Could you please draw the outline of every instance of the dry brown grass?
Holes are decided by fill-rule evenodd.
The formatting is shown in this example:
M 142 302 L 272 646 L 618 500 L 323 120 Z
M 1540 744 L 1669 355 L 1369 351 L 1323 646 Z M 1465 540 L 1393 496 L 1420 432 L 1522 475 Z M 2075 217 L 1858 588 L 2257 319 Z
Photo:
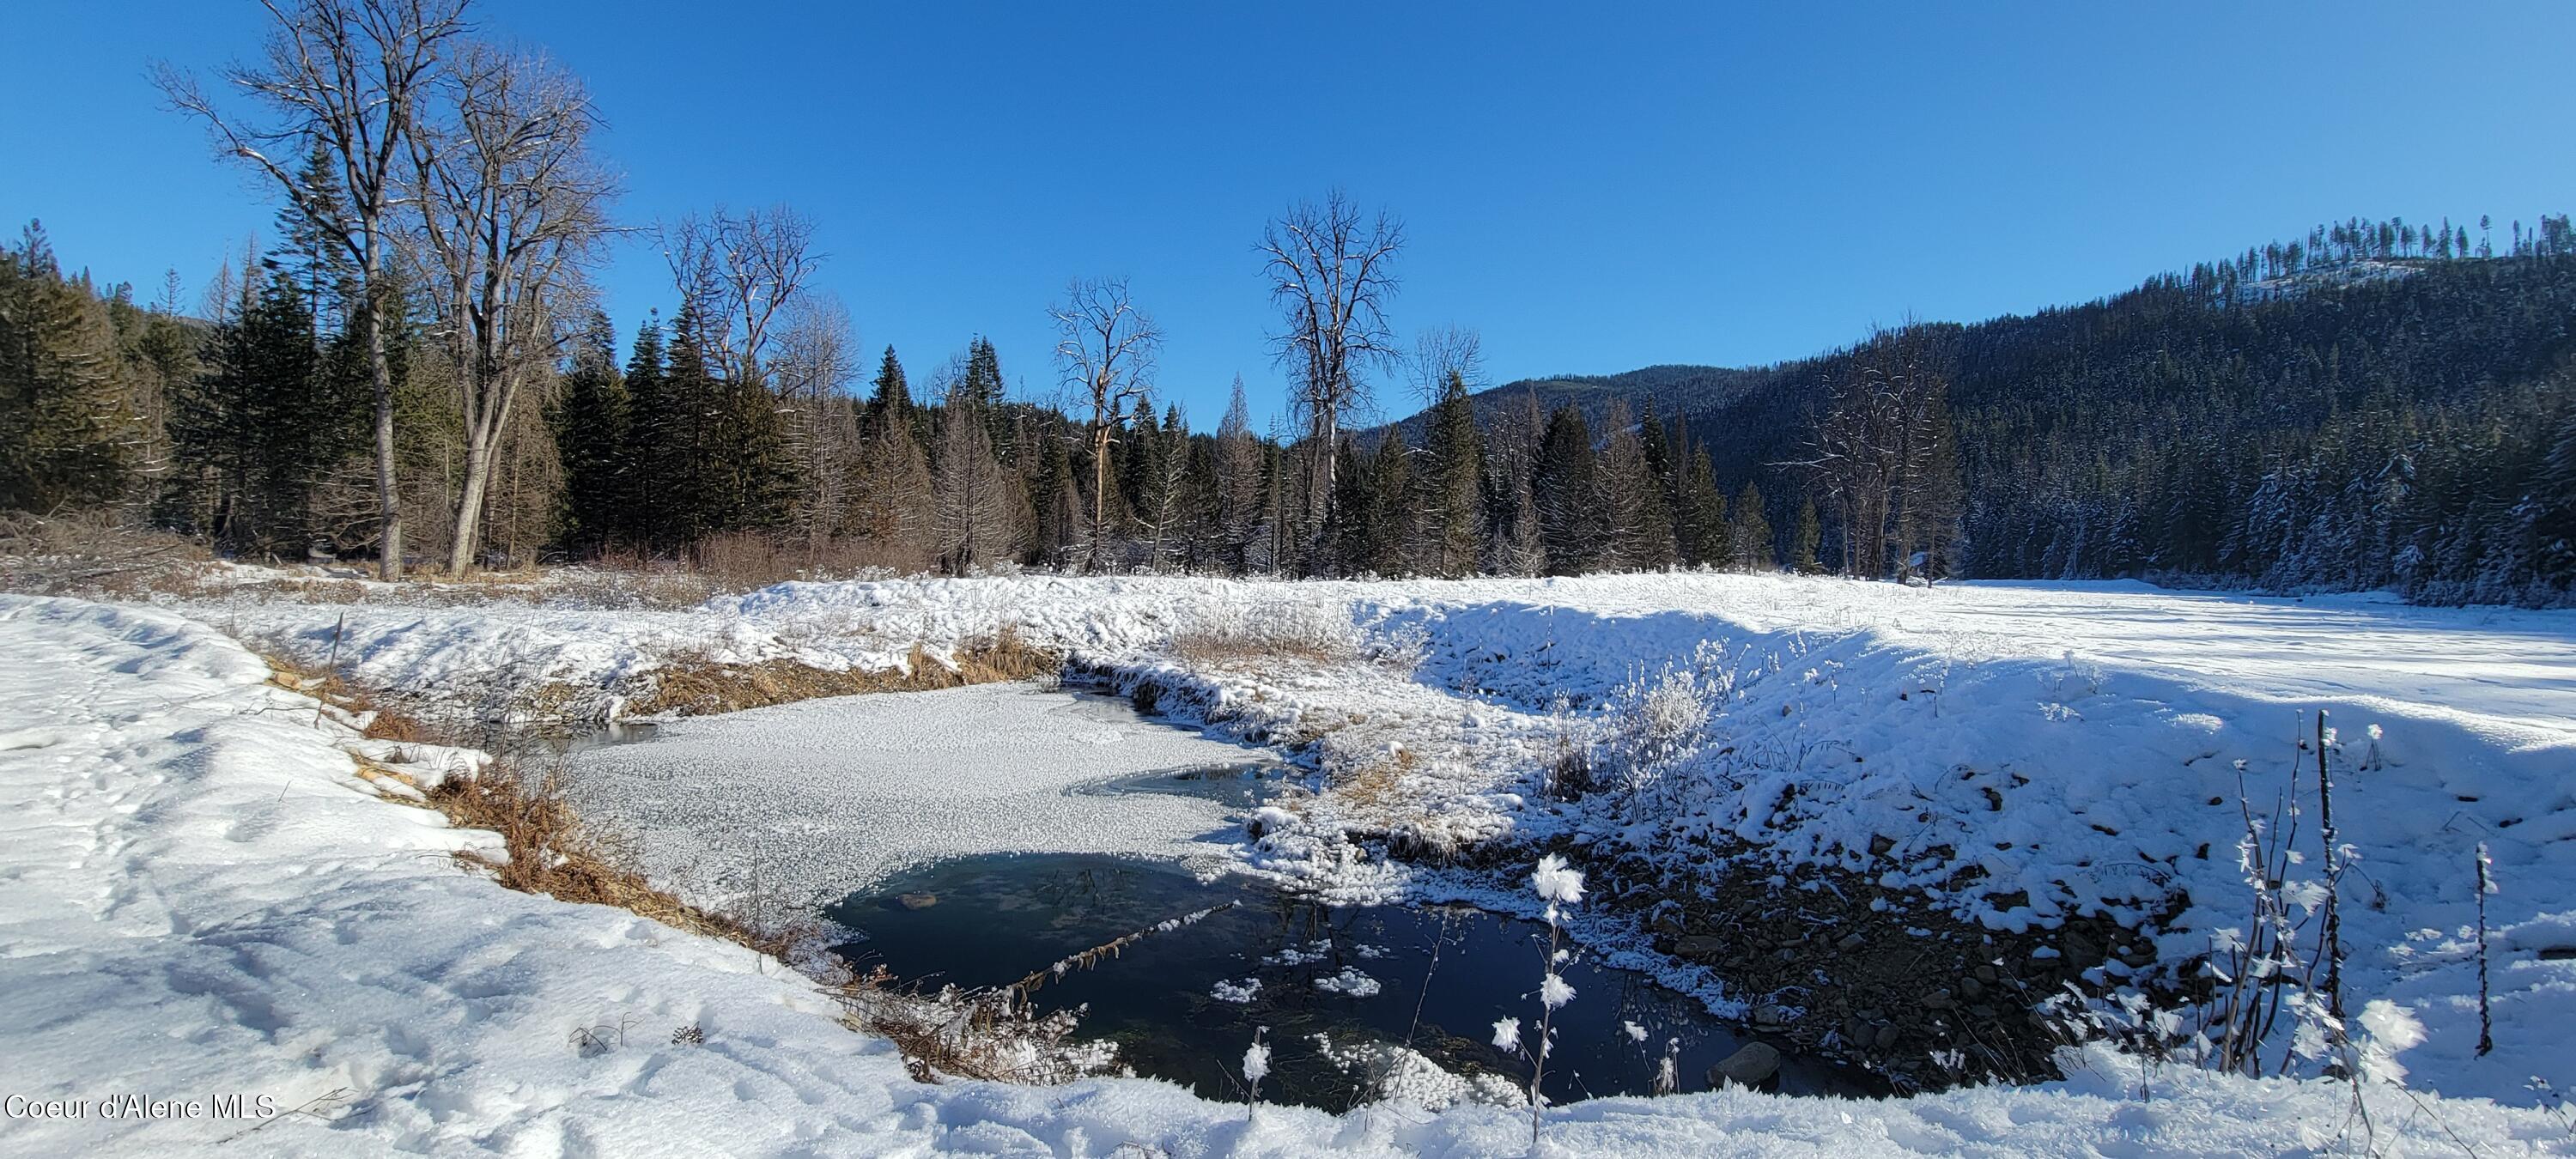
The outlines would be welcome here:
M 486 871 L 507 888 L 579 904 L 598 904 L 621 908 L 687 932 L 729 940 L 785 961 L 797 956 L 814 931 L 809 926 L 771 923 L 762 929 L 728 914 L 696 907 L 655 886 L 634 868 L 630 842 L 587 826 L 572 807 L 558 772 L 530 775 L 513 761 L 495 760 L 472 776 L 451 776 L 427 791 L 428 801 L 458 827 L 490 830 L 502 836 L 506 855 L 498 860 L 473 850 L 457 852 L 457 860 Z
M 736 532 L 707 537 L 690 550 L 696 570 L 730 590 L 750 590 L 790 581 L 815 581 L 917 574 L 927 571 L 936 560 L 928 551 L 854 538 L 836 538 L 821 542 L 749 532 Z
M 1412 750 L 1406 749 L 1390 754 L 1376 754 L 1365 760 L 1328 772 L 1328 790 L 1340 798 L 1354 813 L 1362 816 L 1384 817 L 1405 811 L 1411 799 L 1402 789 L 1402 780 L 1416 768 L 1419 759 Z
M 1350 662 L 1357 655 L 1349 639 L 1296 624 L 1270 624 L 1254 621 L 1196 626 L 1174 634 L 1168 642 L 1173 659 L 1191 670 L 1242 669 L 1289 664 L 1318 667 Z
M 816 698 L 867 693 L 934 690 L 974 684 L 1042 678 L 1060 671 L 1062 652 L 1030 644 L 1014 627 L 1006 626 L 993 635 L 967 641 L 953 652 L 954 665 L 943 664 L 917 643 L 909 656 L 908 670 L 822 670 L 785 658 L 750 664 L 723 663 L 701 658 L 680 660 L 655 670 L 650 690 L 628 702 L 628 712 L 637 715 L 661 714 L 705 715 Z
M 254 649 L 256 654 L 271 668 L 270 683 L 287 690 L 319 699 L 363 721 L 361 735 L 369 739 L 430 744 L 437 739 L 431 726 L 404 708 L 363 687 L 341 680 L 335 672 L 307 667 L 280 653 Z

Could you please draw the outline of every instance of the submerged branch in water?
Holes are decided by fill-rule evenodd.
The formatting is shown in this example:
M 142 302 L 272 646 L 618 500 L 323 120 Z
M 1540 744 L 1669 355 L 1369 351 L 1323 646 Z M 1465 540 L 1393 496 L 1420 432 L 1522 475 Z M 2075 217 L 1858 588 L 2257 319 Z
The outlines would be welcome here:
M 1196 923 L 1214 914 L 1235 908 L 1242 903 L 1238 900 L 1229 901 L 1196 911 L 1137 930 L 1055 962 L 1050 966 L 1031 973 L 1004 989 L 1024 1001 L 1048 981 L 1079 969 L 1089 969 L 1103 959 L 1117 956 L 1127 946 L 1157 934 L 1170 932 Z

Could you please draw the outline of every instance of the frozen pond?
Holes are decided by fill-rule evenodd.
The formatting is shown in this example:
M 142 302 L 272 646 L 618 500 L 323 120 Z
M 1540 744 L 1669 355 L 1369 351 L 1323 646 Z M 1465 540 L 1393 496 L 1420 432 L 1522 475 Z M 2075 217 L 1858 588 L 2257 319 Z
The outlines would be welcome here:
M 576 744 L 566 756 L 574 798 L 583 811 L 630 834 L 653 875 L 710 896 L 751 891 L 802 905 L 828 901 L 914 866 L 956 857 L 1005 852 L 1121 854 L 1208 864 L 1224 859 L 1242 808 L 1283 786 L 1285 774 L 1271 753 L 1141 719 L 1121 700 L 1018 684 L 997 684 L 937 691 L 830 698 L 671 722 L 633 734 L 638 743 Z
M 1226 1068 L 1262 1026 L 1275 1046 L 1269 1098 L 1342 1108 L 1366 1097 L 1364 1067 L 1335 1062 L 1323 1045 L 1401 1044 L 1454 1073 L 1525 1076 L 1524 1064 L 1489 1045 L 1496 1018 L 1533 1018 L 1543 926 L 1463 908 L 1329 907 L 1221 873 L 1243 814 L 1305 778 L 1270 754 L 1140 718 L 1124 700 L 1020 685 L 990 685 L 942 691 L 826 699 L 639 728 L 566 746 L 577 801 L 634 836 L 652 871 L 706 895 L 749 892 L 816 905 L 859 937 L 839 951 L 921 985 L 1003 985 L 1066 956 L 1173 917 L 1230 902 L 1234 907 L 1059 980 L 1035 994 L 1041 1010 L 1088 1006 L 1080 1036 L 1116 1040 L 1122 1063 L 1221 1099 L 1241 1096 Z M 1637 975 L 1576 959 L 1566 970 L 1580 997 L 1562 1013 L 1548 1091 L 1553 1099 L 1650 1092 L 1669 1052 L 1683 1090 L 1704 1089 L 1706 1070 L 1744 1041 L 1695 1002 Z M 1791 1060 L 1779 1081 L 1789 1091 L 1861 1091 L 1851 1077 Z

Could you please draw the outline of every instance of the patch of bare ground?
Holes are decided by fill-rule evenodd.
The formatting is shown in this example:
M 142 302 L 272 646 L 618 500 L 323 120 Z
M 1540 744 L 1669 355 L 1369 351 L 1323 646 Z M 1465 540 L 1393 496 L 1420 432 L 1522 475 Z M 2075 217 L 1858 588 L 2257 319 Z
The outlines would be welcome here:
M 1828 866 L 1773 867 L 1747 849 L 1705 851 L 1680 868 L 1639 854 L 1572 848 L 1558 849 L 1585 865 L 1605 903 L 1638 921 L 1659 953 L 1706 968 L 1747 1005 L 1747 1024 L 1755 1033 L 1805 1055 L 1851 1064 L 1882 1075 L 1899 1094 L 1990 1081 L 2025 1083 L 2058 1078 L 2052 1050 L 2071 1041 L 2060 1021 L 2039 1007 L 2071 984 L 2092 993 L 2084 972 L 2112 961 L 2143 971 L 2157 961 L 2152 943 L 2104 915 L 2069 917 L 2055 930 L 2004 931 L 1961 920 L 1920 890 L 1883 888 L 1876 878 L 1894 863 L 1858 871 Z M 1496 861 L 1499 851 L 1489 846 L 1466 851 L 1468 863 Z

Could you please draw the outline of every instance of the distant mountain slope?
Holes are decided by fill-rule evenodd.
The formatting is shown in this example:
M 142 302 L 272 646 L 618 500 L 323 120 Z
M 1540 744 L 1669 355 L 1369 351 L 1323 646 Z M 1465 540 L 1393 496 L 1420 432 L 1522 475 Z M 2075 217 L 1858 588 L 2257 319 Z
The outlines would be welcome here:
M 2576 245 L 2558 243 L 2499 258 L 2380 258 L 2299 268 L 2265 277 L 2162 276 L 2112 298 L 1965 325 L 1934 323 L 1952 339 L 1949 398 L 1967 504 L 1957 561 L 1975 576 L 2069 578 L 2171 574 L 2290 590 L 2398 587 L 2422 599 L 2567 602 L 2576 562 Z M 1783 463 L 1800 456 L 1827 377 L 1850 367 L 1849 350 L 1759 369 L 1656 365 L 1622 374 L 1519 380 L 1478 394 L 1477 411 L 1488 422 L 1534 395 L 1542 411 L 1572 402 L 1596 423 L 1616 400 L 1685 421 L 1730 491 L 1751 479 L 1771 498 L 1771 525 L 1785 529 L 1807 481 Z

